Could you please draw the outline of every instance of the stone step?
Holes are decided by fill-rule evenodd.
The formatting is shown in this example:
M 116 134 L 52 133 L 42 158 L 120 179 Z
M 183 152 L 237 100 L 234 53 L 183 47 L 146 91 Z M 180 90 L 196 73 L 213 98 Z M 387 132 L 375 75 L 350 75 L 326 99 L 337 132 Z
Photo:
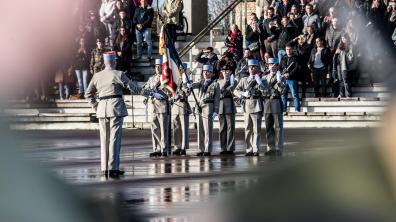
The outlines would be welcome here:
M 364 127 L 375 127 L 380 126 L 381 117 L 376 115 L 336 116 L 329 116 L 325 115 L 317 116 L 284 116 L 284 128 L 333 128 Z M 71 122 L 67 121 L 51 122 L 13 122 L 9 125 L 11 129 L 22 130 L 78 130 L 76 129 L 94 130 L 98 130 L 98 123 L 92 122 L 75 121 Z M 135 128 L 150 129 L 150 122 L 139 121 L 135 119 L 135 124 L 130 119 L 126 118 L 123 127 L 126 128 L 131 128 L 135 125 Z M 245 127 L 243 120 L 238 118 L 236 122 L 236 128 L 241 129 Z M 190 128 L 196 128 L 195 120 L 190 117 Z M 219 125 L 216 119 L 213 128 L 218 129 Z

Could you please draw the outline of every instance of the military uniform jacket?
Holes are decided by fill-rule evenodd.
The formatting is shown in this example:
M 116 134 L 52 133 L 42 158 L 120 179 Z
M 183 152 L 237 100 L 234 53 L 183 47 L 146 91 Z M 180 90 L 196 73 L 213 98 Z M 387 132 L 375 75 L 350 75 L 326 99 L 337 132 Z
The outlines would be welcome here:
M 178 87 L 175 93 L 175 98 L 173 104 L 174 102 L 172 109 L 172 115 L 188 115 L 192 113 L 192 110 L 190 105 L 188 101 L 188 96 L 190 95 L 191 91 L 191 90 L 186 87 L 186 84 L 183 84 L 181 80 L 180 80 L 178 84 Z
M 265 80 L 267 88 L 264 101 L 264 114 L 269 113 L 278 114 L 282 112 L 280 100 L 281 94 L 285 87 L 283 83 L 278 83 L 276 77 L 276 73 L 270 73 L 266 75 L 262 78 Z
M 155 74 L 151 77 L 150 77 L 146 84 L 144 86 L 145 89 L 149 89 L 150 91 L 155 92 L 162 94 L 165 98 L 165 99 L 160 100 L 156 99 L 153 97 L 149 98 L 148 102 L 149 106 L 149 111 L 150 111 L 157 114 L 169 114 L 169 105 L 168 96 L 161 87 L 161 80 L 160 82 L 161 75 L 157 74 Z
M 244 103 L 242 104 L 243 110 L 246 113 L 252 113 L 263 112 L 263 101 L 262 97 L 268 87 L 264 84 L 267 82 L 263 81 L 263 85 L 258 85 L 255 80 L 254 76 L 249 76 L 241 79 L 236 87 L 234 92 L 236 96 L 240 98 L 242 97 L 242 93 L 246 91 L 246 90 L 250 90 L 251 97 L 246 99 Z M 253 84 L 253 87 L 249 87 L 252 86 Z
M 98 99 L 100 98 L 108 96 L 123 95 L 123 88 L 133 88 L 131 81 L 120 71 L 114 70 L 110 70 L 106 69 L 94 75 L 88 87 L 86 92 L 86 96 L 89 100 L 89 102 L 93 109 L 96 110 L 96 114 L 97 118 L 122 117 L 128 116 L 128 113 L 123 98 Z
M 219 85 L 217 81 L 211 80 L 201 80 L 200 82 L 194 83 L 193 82 L 192 88 L 197 88 L 198 90 L 198 102 L 199 106 L 202 110 L 202 114 L 211 114 L 214 112 L 219 113 L 220 91 Z
M 103 70 L 105 66 L 104 67 L 103 56 L 103 49 L 102 49 L 97 48 L 93 49 L 91 53 L 90 66 L 90 70 L 92 74 L 96 73 Z
M 179 14 L 181 11 L 183 7 L 183 1 L 181 0 L 165 0 L 162 11 L 163 15 L 165 18 L 165 22 L 166 24 L 170 24 L 179 25 Z
M 220 93 L 221 93 L 223 97 L 221 99 L 220 97 L 219 109 L 219 113 L 217 114 L 231 114 L 236 113 L 236 108 L 235 103 L 233 97 L 233 91 L 238 83 L 234 82 L 234 86 L 231 87 L 230 82 L 229 80 L 222 79 L 218 81 L 220 89 Z

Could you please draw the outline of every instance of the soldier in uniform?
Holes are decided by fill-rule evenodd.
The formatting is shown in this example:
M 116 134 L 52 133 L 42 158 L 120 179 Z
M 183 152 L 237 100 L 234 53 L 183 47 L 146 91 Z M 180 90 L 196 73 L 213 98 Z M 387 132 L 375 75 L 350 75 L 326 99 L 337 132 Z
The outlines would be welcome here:
M 267 88 L 264 81 L 262 81 L 259 61 L 254 59 L 250 59 L 248 63 L 249 76 L 241 79 L 235 89 L 235 95 L 242 100 L 242 104 L 243 110 L 245 114 L 245 140 L 247 147 L 246 152 L 246 156 L 259 156 L 259 152 L 261 135 L 261 126 L 263 111 L 263 101 L 262 97 L 265 89 Z
M 114 70 L 116 57 L 115 52 L 110 52 L 103 55 L 105 66 L 104 70 L 95 74 L 92 79 L 86 91 L 86 95 L 92 108 L 96 111 L 96 115 L 99 120 L 101 147 L 101 168 L 102 172 L 105 176 L 116 177 L 125 173 L 119 169 L 123 118 L 128 115 L 128 113 L 123 98 L 123 89 L 127 88 L 136 93 L 140 93 L 141 89 L 134 84 L 127 76 L 120 71 Z
M 179 80 L 178 87 L 175 93 L 175 96 L 173 100 L 172 113 L 173 136 L 173 140 L 175 149 L 173 154 L 178 156 L 182 155 L 186 155 L 186 151 L 189 147 L 189 116 L 191 113 L 191 108 L 188 102 L 188 97 L 192 91 L 186 87 L 187 79 L 184 75 L 184 78 Z
M 162 61 L 161 59 L 155 59 L 155 74 L 151 77 L 149 79 L 143 88 L 157 93 L 157 96 L 153 96 L 148 99 L 149 110 L 152 114 L 152 122 L 151 126 L 153 145 L 153 151 L 150 155 L 150 157 L 167 156 L 168 154 L 169 129 L 170 113 L 170 106 L 168 98 L 169 98 L 168 94 L 165 88 L 162 88 L 161 83 Z
M 210 156 L 212 151 L 213 145 L 213 120 L 219 113 L 220 91 L 219 85 L 215 79 L 214 81 L 213 65 L 203 65 L 203 77 L 204 77 L 201 81 L 193 83 L 187 83 L 187 87 L 191 89 L 198 88 L 198 103 L 196 109 L 198 120 L 198 144 L 200 152 L 197 153 L 197 156 Z
M 266 155 L 281 155 L 283 147 L 283 118 L 281 104 L 281 96 L 285 87 L 286 86 L 282 83 L 282 79 L 280 71 L 278 71 L 278 58 L 271 58 L 268 60 L 270 71 L 264 78 L 268 87 L 267 93 L 264 96 L 264 112 L 266 128 L 267 148 Z
M 90 66 L 90 71 L 93 75 L 94 74 L 103 70 L 104 69 L 103 54 L 104 53 L 103 44 L 99 39 L 96 40 L 96 45 L 97 47 L 93 49 L 91 53 Z
M 218 81 L 220 89 L 219 117 L 220 129 L 220 139 L 221 155 L 228 154 L 233 155 L 235 148 L 235 118 L 236 108 L 235 103 L 233 99 L 233 91 L 237 84 L 234 77 L 230 66 L 226 65 L 221 68 L 220 77 Z

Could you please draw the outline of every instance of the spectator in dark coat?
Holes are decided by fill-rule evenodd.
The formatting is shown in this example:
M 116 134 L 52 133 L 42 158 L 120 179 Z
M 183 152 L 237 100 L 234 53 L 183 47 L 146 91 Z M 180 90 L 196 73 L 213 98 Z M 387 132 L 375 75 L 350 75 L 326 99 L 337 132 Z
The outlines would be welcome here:
M 286 44 L 294 38 L 296 34 L 295 35 L 296 31 L 295 29 L 289 22 L 289 21 L 288 17 L 283 17 L 281 21 L 281 25 L 282 25 L 280 29 L 281 30 L 279 36 L 278 45 L 278 49 L 281 50 L 285 50 Z
M 250 18 L 249 23 L 246 28 L 246 47 L 249 48 L 255 58 L 261 60 L 260 49 L 261 49 L 260 40 L 262 32 L 256 16 L 253 12 L 250 16 Z
M 288 16 L 290 20 L 290 24 L 296 29 L 297 35 L 302 34 L 303 28 L 303 23 L 301 14 L 299 13 L 298 6 L 294 5 L 291 8 L 291 10 L 289 14 L 288 12 Z
M 129 72 L 130 74 L 130 68 L 132 57 L 132 44 L 130 39 L 127 33 L 125 28 L 120 28 L 120 32 L 116 39 L 114 46 L 114 51 L 116 51 L 117 57 L 117 64 L 116 69 L 119 70 L 127 72 L 127 74 L 130 78 Z
M 195 61 L 203 65 L 211 65 L 215 68 L 214 69 L 216 68 L 216 62 L 219 60 L 217 55 L 218 54 L 214 53 L 214 49 L 211 47 L 207 47 L 207 48 L 203 50 L 196 56 Z M 213 72 L 217 72 L 217 70 L 213 70 L 215 71 Z
M 115 22 L 113 26 L 113 32 L 118 36 L 120 28 L 125 28 L 125 31 L 126 29 L 128 36 L 131 32 L 132 28 L 132 24 L 128 17 L 127 16 L 127 12 L 123 9 L 121 9 L 118 14 L 119 14 L 119 17 Z
M 268 13 L 268 18 L 264 20 L 263 24 L 263 28 L 266 34 L 266 36 L 264 42 L 265 48 L 267 53 L 268 52 L 269 53 L 271 57 L 277 57 L 278 49 L 278 41 L 280 30 L 280 25 L 278 19 L 278 18 L 274 13 L 274 9 L 270 6 L 267 11 Z
M 337 18 L 333 18 L 330 26 L 326 32 L 325 39 L 327 46 L 330 50 L 332 54 L 334 54 L 337 48 L 340 41 L 342 31 L 339 27 L 338 24 L 338 20 Z
M 235 72 L 237 65 L 235 61 L 233 60 L 233 56 L 230 52 L 226 51 L 227 52 L 224 52 L 221 59 L 216 62 L 216 70 L 218 70 L 218 73 L 216 73 L 216 77 L 218 77 L 220 73 L 221 67 L 225 66 L 226 64 L 229 67 L 231 72 L 234 73 L 236 73 Z
M 291 1 L 289 0 L 282 0 L 280 4 L 279 3 L 279 8 L 277 9 L 277 13 L 279 17 L 283 17 L 287 16 L 288 12 L 290 12 L 292 5 Z
M 228 47 L 227 51 L 232 54 L 232 56 L 235 62 L 237 62 L 242 58 L 243 50 L 243 37 L 241 32 L 236 24 L 232 24 L 230 28 L 231 29 L 225 41 L 225 46 Z
M 309 61 L 308 66 L 312 71 L 312 78 L 314 86 L 315 96 L 316 97 L 321 97 L 319 96 L 325 97 L 327 96 L 326 89 L 327 86 L 326 81 L 326 76 L 328 72 L 327 68 L 332 61 L 331 54 L 330 50 L 324 45 L 324 41 L 320 38 L 316 38 L 315 42 L 317 46 L 312 49 Z
M 152 7 L 147 4 L 147 0 L 141 0 L 141 5 L 135 9 L 135 11 L 134 15 L 133 22 L 135 25 L 135 31 L 137 43 L 137 59 L 141 59 L 142 55 L 142 49 L 143 37 L 145 38 L 147 45 L 147 56 L 150 61 L 152 58 L 153 43 L 152 42 L 152 32 L 151 28 L 154 16 L 154 11 Z
M 298 91 L 298 85 L 299 75 L 298 77 L 299 71 L 299 60 L 297 56 L 293 53 L 293 48 L 291 45 L 287 45 L 285 49 L 286 49 L 286 54 L 282 59 L 280 63 L 280 70 L 283 74 L 283 76 L 286 80 L 286 86 L 282 96 L 281 95 L 283 113 L 284 112 L 286 112 L 287 106 L 288 93 L 290 89 L 290 91 L 293 97 L 293 100 L 294 108 L 296 112 L 300 112 L 300 105 Z

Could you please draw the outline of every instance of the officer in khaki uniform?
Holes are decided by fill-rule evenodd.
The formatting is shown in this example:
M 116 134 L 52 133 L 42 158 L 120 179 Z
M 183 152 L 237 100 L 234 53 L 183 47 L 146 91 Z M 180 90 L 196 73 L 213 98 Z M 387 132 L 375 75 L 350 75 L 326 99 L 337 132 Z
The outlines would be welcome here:
M 155 74 L 151 77 L 149 79 L 143 88 L 157 93 L 157 95 L 153 96 L 148 99 L 149 110 L 152 115 L 152 122 L 151 126 L 153 146 L 153 151 L 150 155 L 150 157 L 164 156 L 168 155 L 169 130 L 170 112 L 170 106 L 168 98 L 168 94 L 165 88 L 162 88 L 161 83 L 162 59 L 155 59 Z
M 220 129 L 220 144 L 221 150 L 220 154 L 223 155 L 228 154 L 233 155 L 235 150 L 235 118 L 236 108 L 235 103 L 233 99 L 233 91 L 236 87 L 237 83 L 233 74 L 230 66 L 226 65 L 221 67 L 220 78 L 218 81 L 220 89 L 219 117 Z
M 197 153 L 197 156 L 210 156 L 212 151 L 213 145 L 213 119 L 217 116 L 219 112 L 220 92 L 219 84 L 213 79 L 214 75 L 213 70 L 213 66 L 209 65 L 203 65 L 203 75 L 204 79 L 198 82 L 194 83 L 187 83 L 187 87 L 191 89 L 198 89 L 198 106 L 196 107 L 198 131 L 198 144 L 200 152 Z
M 283 126 L 283 119 L 281 103 L 281 96 L 285 86 L 282 81 L 282 77 L 280 71 L 278 71 L 278 58 L 269 58 L 268 63 L 269 63 L 270 73 L 264 76 L 265 81 L 268 88 L 266 91 L 267 92 L 264 96 L 264 112 L 266 128 L 267 148 L 266 155 L 281 155 L 283 148 L 284 135 Z
M 178 156 L 182 155 L 186 155 L 186 151 L 189 147 L 189 116 L 192 112 L 190 105 L 188 102 L 188 97 L 192 91 L 186 87 L 187 81 L 186 74 L 183 74 L 183 80 L 181 79 L 179 80 L 178 87 L 175 93 L 175 96 L 173 100 L 172 111 L 173 140 L 175 149 L 173 154 Z
M 104 175 L 114 177 L 124 174 L 124 171 L 119 170 L 122 131 L 123 117 L 127 116 L 128 114 L 123 98 L 123 89 L 127 88 L 136 93 L 140 93 L 141 89 L 135 85 L 127 76 L 120 71 L 114 70 L 116 57 L 114 52 L 103 54 L 105 66 L 106 66 L 104 70 L 95 74 L 92 79 L 86 91 L 86 98 L 88 98 L 90 104 L 95 111 L 96 115 L 99 120 L 101 147 L 101 170 Z
M 247 147 L 246 152 L 246 156 L 259 156 L 260 143 L 261 135 L 261 126 L 263 110 L 263 95 L 267 87 L 266 82 L 262 80 L 261 76 L 261 72 L 259 66 L 259 61 L 254 59 L 249 59 L 248 64 L 249 76 L 241 79 L 235 89 L 235 95 L 242 100 L 242 104 L 243 110 L 245 114 L 245 140 Z

